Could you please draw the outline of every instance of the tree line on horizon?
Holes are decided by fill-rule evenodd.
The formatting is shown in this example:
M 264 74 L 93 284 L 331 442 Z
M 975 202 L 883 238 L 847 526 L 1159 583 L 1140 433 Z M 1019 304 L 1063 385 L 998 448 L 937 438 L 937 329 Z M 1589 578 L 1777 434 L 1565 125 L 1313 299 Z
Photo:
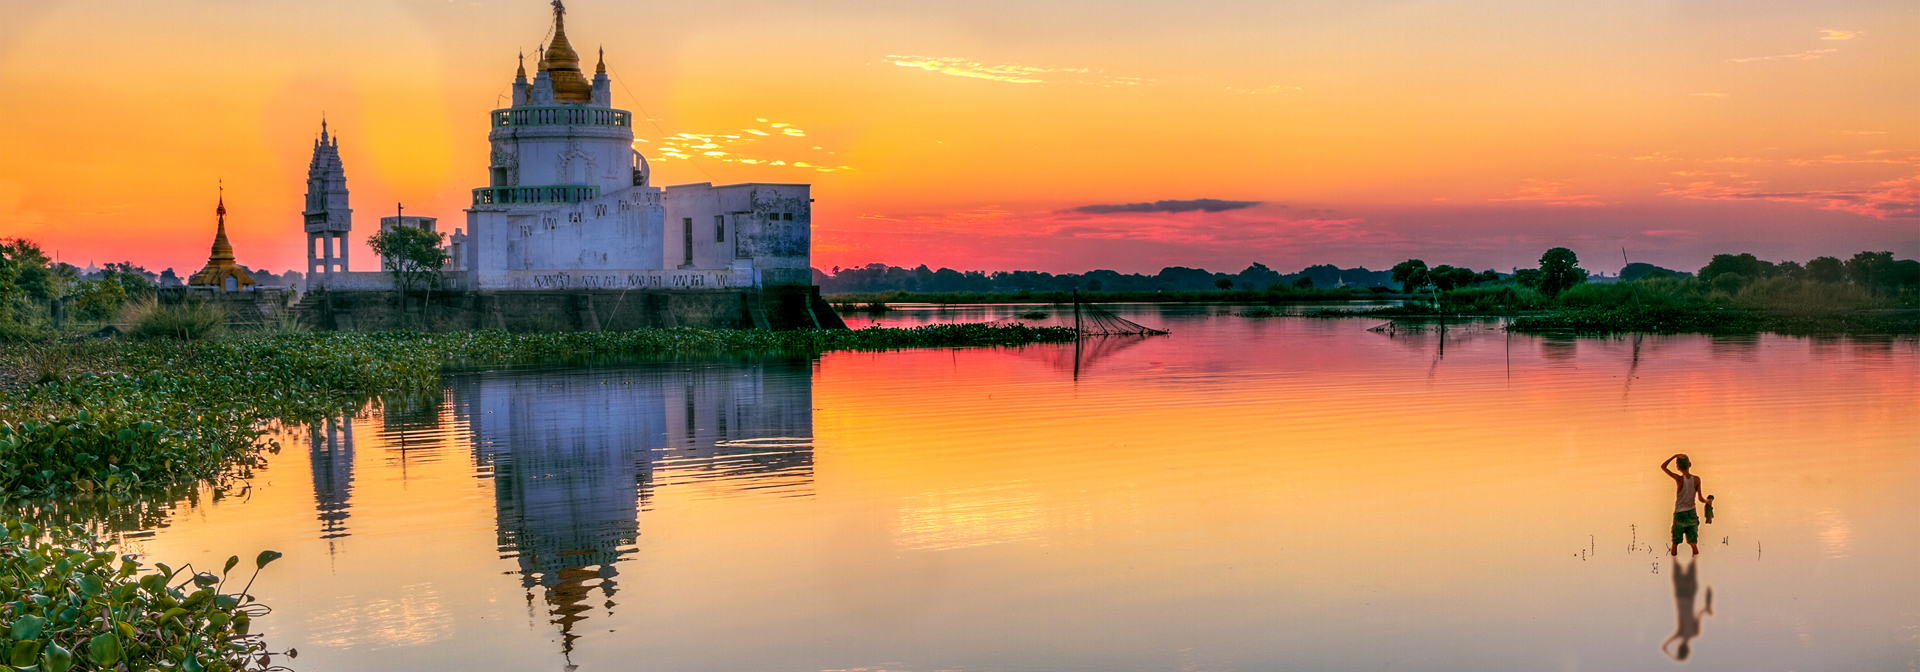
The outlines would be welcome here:
M 1370 270 L 1363 266 L 1347 269 L 1328 264 L 1309 266 L 1296 273 L 1281 273 L 1257 262 L 1234 274 L 1177 266 L 1166 267 L 1154 274 L 1126 274 L 1108 270 L 1056 274 L 1039 271 L 962 271 L 925 265 L 909 268 L 878 263 L 812 271 L 813 281 L 826 294 L 1058 291 L 1159 292 L 1221 290 L 1267 290 L 1348 287 L 1412 294 L 1428 290 L 1446 291 L 1505 283 L 1553 294 L 1585 282 L 1628 282 L 1658 278 L 1698 279 L 1727 292 L 1751 283 L 1772 278 L 1851 284 L 1869 288 L 1894 289 L 1920 287 L 1920 261 L 1894 259 L 1892 252 L 1861 252 L 1846 260 L 1825 255 L 1805 262 L 1761 260 L 1751 253 L 1714 255 L 1707 265 L 1693 273 L 1642 262 L 1629 263 L 1615 276 L 1596 275 L 1578 266 L 1578 256 L 1568 248 L 1556 247 L 1543 254 L 1539 266 L 1506 273 L 1443 264 L 1429 267 L 1423 259 L 1409 259 L 1387 270 Z
M 1612 282 L 1629 282 L 1667 278 L 1679 280 L 1696 279 L 1713 289 L 1731 294 L 1757 282 L 1775 279 L 1856 286 L 1867 290 L 1901 292 L 1920 289 L 1920 260 L 1896 260 L 1890 251 L 1862 251 L 1845 260 L 1829 256 L 1815 257 L 1803 265 L 1794 261 L 1770 262 L 1749 253 L 1713 255 L 1708 264 L 1693 274 L 1644 263 L 1629 263 Z M 1429 268 L 1423 260 L 1411 259 L 1395 265 L 1390 272 L 1392 280 L 1408 295 L 1428 290 L 1443 292 L 1503 282 L 1508 282 L 1552 296 L 1598 277 L 1579 267 L 1578 256 L 1568 248 L 1557 247 L 1544 252 L 1537 268 L 1524 268 L 1507 275 L 1442 265 Z
M 1360 267 L 1345 269 L 1330 265 L 1312 265 L 1296 273 L 1280 273 L 1258 262 L 1233 275 L 1175 265 L 1153 274 L 1125 274 L 1110 270 L 1055 274 L 1039 271 L 959 271 L 948 268 L 933 269 L 924 264 L 912 269 L 877 263 L 845 268 L 835 266 L 830 272 L 813 268 L 813 281 L 827 294 L 899 292 L 998 292 L 1075 290 L 1121 292 L 1190 291 L 1237 289 L 1265 289 L 1277 285 L 1296 287 L 1386 287 L 1391 281 L 1390 273 Z

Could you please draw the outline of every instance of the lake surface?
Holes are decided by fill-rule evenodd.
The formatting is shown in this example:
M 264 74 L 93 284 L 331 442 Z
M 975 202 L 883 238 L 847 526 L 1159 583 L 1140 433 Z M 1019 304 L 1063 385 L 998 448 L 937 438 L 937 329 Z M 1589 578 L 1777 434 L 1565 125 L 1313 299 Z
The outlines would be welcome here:
M 1139 306 L 1118 312 L 1173 335 L 1008 349 L 940 350 L 448 373 L 441 394 L 376 403 L 356 416 L 290 434 L 246 495 L 175 508 L 162 526 L 129 535 L 126 544 L 156 560 L 215 566 L 228 555 L 282 550 L 254 590 L 276 613 L 259 621 L 273 646 L 299 648 L 298 670 L 1662 670 L 1676 668 L 1681 610 L 1700 624 L 1683 665 L 1696 670 L 1915 670 L 1920 664 L 1920 349 L 1913 339 L 1657 336 L 1572 340 L 1509 335 L 1489 323 L 1371 332 L 1378 319 L 1239 318 L 1241 307 Z M 1664 553 L 1675 488 L 1657 465 L 1674 452 L 1688 452 L 1718 504 L 1697 561 L 1676 563 Z M 877 318 L 887 324 L 1006 318 L 1030 306 L 900 310 Z

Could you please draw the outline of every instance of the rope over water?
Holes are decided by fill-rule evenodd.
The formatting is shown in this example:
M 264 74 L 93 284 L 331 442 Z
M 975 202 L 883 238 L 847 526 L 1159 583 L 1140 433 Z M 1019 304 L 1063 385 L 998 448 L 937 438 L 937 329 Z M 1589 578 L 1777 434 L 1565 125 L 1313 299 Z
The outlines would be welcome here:
M 1169 335 L 1169 331 L 1151 328 L 1125 319 L 1106 309 L 1094 304 L 1082 302 L 1076 289 L 1071 304 L 1055 303 L 1058 318 L 1063 322 L 1070 317 L 1072 323 L 1067 326 L 1075 330 L 1080 336 Z M 1047 316 L 1043 313 L 1035 319 L 1043 319 Z M 1031 320 L 1010 320 L 1010 322 Z

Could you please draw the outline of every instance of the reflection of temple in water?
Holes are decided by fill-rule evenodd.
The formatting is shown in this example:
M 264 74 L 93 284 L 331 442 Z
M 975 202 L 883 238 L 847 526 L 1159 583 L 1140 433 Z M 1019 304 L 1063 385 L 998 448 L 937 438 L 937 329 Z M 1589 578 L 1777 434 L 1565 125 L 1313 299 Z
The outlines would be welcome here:
M 340 417 L 314 423 L 308 426 L 311 468 L 318 517 L 321 522 L 321 538 L 330 540 L 349 536 L 345 522 L 349 517 L 350 500 L 352 488 L 354 448 L 351 417 Z
M 541 588 L 552 622 L 560 626 L 564 650 L 571 652 L 576 624 L 587 617 L 595 589 L 608 610 L 615 606 L 617 562 L 636 548 L 639 514 L 652 488 L 669 482 L 698 485 L 723 495 L 770 487 L 805 486 L 811 479 L 811 373 L 806 361 L 761 364 L 697 364 L 496 371 L 455 376 L 447 380 L 454 413 L 471 431 L 476 466 L 495 480 L 498 543 L 503 556 L 516 558 L 531 603 L 535 585 Z

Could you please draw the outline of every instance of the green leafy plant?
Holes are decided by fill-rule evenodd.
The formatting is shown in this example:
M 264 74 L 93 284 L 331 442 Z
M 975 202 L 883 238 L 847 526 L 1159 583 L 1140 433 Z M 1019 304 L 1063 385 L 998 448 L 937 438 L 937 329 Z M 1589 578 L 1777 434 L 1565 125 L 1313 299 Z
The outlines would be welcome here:
M 240 558 L 233 555 L 218 574 L 156 563 L 148 569 L 133 555 L 118 556 L 78 530 L 67 528 L 42 529 L 16 519 L 6 519 L 0 542 L 0 616 L 6 623 L 0 643 L 0 662 L 15 668 L 57 672 L 107 670 L 169 670 L 218 672 L 281 669 L 273 664 L 274 655 L 298 656 L 293 650 L 278 655 L 268 650 L 252 622 L 272 611 L 248 593 L 259 572 L 282 554 L 265 550 L 256 557 L 254 571 L 240 591 L 226 592 L 227 583 Z

